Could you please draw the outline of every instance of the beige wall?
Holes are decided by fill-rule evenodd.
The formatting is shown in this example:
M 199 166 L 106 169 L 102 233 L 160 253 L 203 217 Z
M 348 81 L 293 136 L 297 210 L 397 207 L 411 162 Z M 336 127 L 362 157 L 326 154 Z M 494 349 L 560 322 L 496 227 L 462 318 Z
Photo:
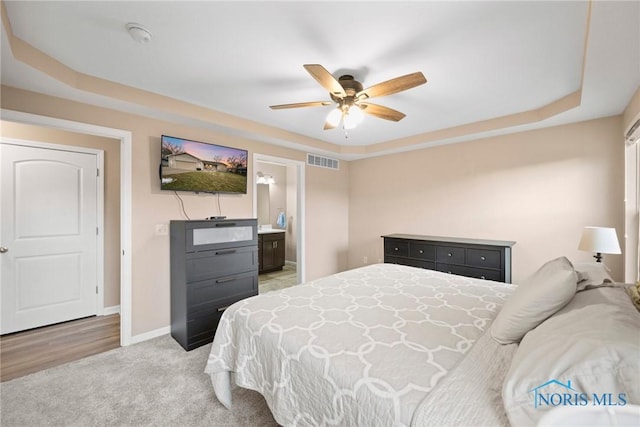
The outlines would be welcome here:
M 620 240 L 623 223 L 624 154 L 621 133 L 623 118 L 619 116 L 586 122 L 350 162 L 341 161 L 339 171 L 306 166 L 305 193 L 306 280 L 362 265 L 365 255 L 370 263 L 382 260 L 382 234 L 395 232 L 515 240 L 513 267 L 514 281 L 520 280 L 548 259 L 564 254 L 574 261 L 592 261 L 591 254 L 576 250 L 583 225 L 616 226 Z M 2 108 L 132 131 L 133 138 L 132 273 L 133 336 L 169 325 L 169 238 L 155 235 L 155 224 L 165 224 L 174 219 L 184 219 L 180 205 L 172 193 L 159 190 L 158 174 L 160 135 L 166 134 L 247 149 L 251 159 L 253 153 L 304 161 L 306 153 L 209 131 L 63 100 L 2 86 Z M 218 214 L 215 196 L 180 193 L 192 220 Z M 220 195 L 222 214 L 231 217 L 252 217 L 252 185 L 246 195 Z M 618 280 L 622 275 L 622 256 L 610 255 L 604 258 Z M 249 176 L 256 175 L 250 165 Z
M 3 137 L 32 141 L 99 149 L 104 151 L 104 290 L 104 307 L 110 307 L 120 305 L 120 146 L 119 142 L 108 138 L 70 132 L 36 126 L 0 121 L 1 133 Z
M 159 190 L 158 167 L 160 160 L 160 135 L 165 134 L 175 135 L 190 139 L 247 149 L 250 160 L 255 153 L 301 161 L 305 161 L 305 153 L 210 131 L 78 103 L 2 86 L 1 108 L 132 131 L 132 335 L 136 335 L 169 326 L 169 236 L 155 236 L 155 224 L 165 224 L 174 219 L 184 219 L 181 208 L 173 193 Z M 307 204 L 306 221 L 306 279 L 312 279 L 346 268 L 348 205 L 348 167 L 345 163 L 340 172 L 307 166 L 306 200 Z M 216 196 L 181 193 L 187 213 L 194 220 L 217 214 Z M 239 218 L 253 216 L 251 184 L 246 195 L 220 195 L 222 215 Z M 332 228 L 338 235 L 333 238 L 320 230 Z M 250 165 L 249 176 L 255 174 Z M 316 200 L 329 204 L 317 205 Z
M 587 225 L 616 227 L 621 243 L 623 236 L 624 143 L 621 136 L 622 118 L 618 117 L 608 118 L 427 149 L 351 162 L 349 182 L 349 268 L 362 265 L 365 255 L 371 263 L 382 259 L 382 234 L 404 233 L 509 240 L 517 241 L 513 251 L 513 282 L 521 280 L 549 259 L 564 255 L 575 261 L 592 261 L 591 254 L 577 250 L 582 228 Z M 622 256 L 606 255 L 605 261 L 618 281 L 622 279 Z
M 287 222 L 286 226 L 287 232 L 286 250 L 285 257 L 286 261 L 295 262 L 297 263 L 297 235 L 296 230 L 298 218 L 297 199 L 297 172 L 296 167 L 289 165 L 286 169 L 287 188 L 286 189 L 287 196 L 286 207 Z
M 348 209 L 349 203 L 349 176 L 350 162 L 340 161 L 340 170 L 334 170 L 310 166 L 306 167 L 306 186 L 307 190 L 305 204 L 307 222 L 306 231 L 306 257 L 307 279 L 325 276 L 337 271 L 342 271 L 348 268 L 349 239 Z M 316 217 L 314 221 L 309 220 Z

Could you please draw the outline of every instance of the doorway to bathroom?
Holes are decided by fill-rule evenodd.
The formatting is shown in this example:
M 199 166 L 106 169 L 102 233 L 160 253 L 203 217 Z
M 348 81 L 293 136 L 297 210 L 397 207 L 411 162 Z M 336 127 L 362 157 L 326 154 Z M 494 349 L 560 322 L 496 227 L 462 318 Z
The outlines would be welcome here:
M 254 217 L 258 219 L 259 249 L 259 292 L 263 293 L 288 287 L 304 282 L 304 178 L 305 166 L 304 162 L 258 154 L 254 154 L 253 162 L 254 180 Z

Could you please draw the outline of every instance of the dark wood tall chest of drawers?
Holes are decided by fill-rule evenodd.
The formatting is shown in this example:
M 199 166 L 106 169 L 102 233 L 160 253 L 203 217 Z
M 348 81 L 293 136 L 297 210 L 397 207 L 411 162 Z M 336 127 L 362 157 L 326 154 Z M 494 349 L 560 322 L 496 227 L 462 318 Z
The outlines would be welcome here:
M 382 236 L 384 240 L 384 262 L 407 265 L 475 278 L 511 283 L 511 251 L 515 241 L 506 241 L 460 238 L 403 234 L 391 234 Z
M 233 303 L 258 294 L 258 273 L 257 220 L 252 219 L 230 220 L 176 221 L 170 221 L 171 311 L 171 335 L 186 350 L 191 350 L 212 341 L 219 321 L 225 309 Z

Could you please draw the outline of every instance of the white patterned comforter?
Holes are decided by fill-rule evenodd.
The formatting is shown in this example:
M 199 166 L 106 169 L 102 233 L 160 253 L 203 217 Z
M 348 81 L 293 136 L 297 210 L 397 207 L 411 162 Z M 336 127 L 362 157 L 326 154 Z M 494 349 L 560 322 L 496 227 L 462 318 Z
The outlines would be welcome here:
M 469 278 L 394 264 L 376 264 L 337 274 L 279 291 L 267 293 L 238 302 L 225 311 L 217 330 L 205 371 L 211 375 L 217 397 L 227 407 L 231 406 L 230 373 L 234 373 L 238 386 L 256 390 L 263 395 L 277 422 L 286 425 L 409 426 L 416 408 L 441 379 L 459 362 L 483 333 L 513 289 L 512 285 Z

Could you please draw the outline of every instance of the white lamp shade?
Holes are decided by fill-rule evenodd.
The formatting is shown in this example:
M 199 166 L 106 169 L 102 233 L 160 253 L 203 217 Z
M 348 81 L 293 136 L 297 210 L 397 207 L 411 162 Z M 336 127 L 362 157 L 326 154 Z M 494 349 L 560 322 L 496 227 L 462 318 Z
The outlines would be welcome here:
M 603 227 L 584 227 L 583 233 L 580 241 L 578 247 L 579 250 L 601 253 L 612 254 L 620 254 L 621 250 L 618 241 L 615 228 Z

